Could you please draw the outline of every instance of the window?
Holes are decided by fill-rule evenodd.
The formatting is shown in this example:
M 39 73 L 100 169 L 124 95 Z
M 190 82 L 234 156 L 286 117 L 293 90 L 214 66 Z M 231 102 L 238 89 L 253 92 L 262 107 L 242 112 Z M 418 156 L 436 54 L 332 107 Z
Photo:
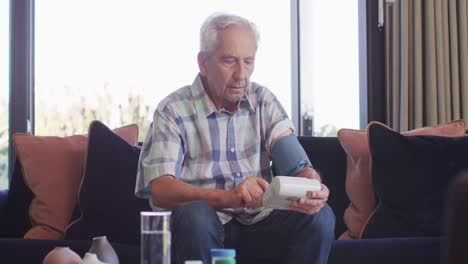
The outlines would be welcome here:
M 358 25 L 358 0 L 303 0 L 299 1 L 300 34 L 300 101 L 301 131 L 303 135 L 330 136 L 336 136 L 337 130 L 341 128 L 351 128 L 358 129 L 360 124 L 359 107 L 359 47 L 358 42 L 359 38 Z
M 9 1 L 0 1 L 0 88 L 0 160 L 0 189 L 6 189 L 8 185 L 8 164 L 9 142 L 9 89 L 6 88 L 9 87 Z
M 94 0 L 73 1 L 69 0 L 43 0 L 35 2 L 35 132 L 40 135 L 68 135 L 86 132 L 91 119 L 99 119 L 111 127 L 137 122 L 140 128 L 140 135 L 144 138 L 154 110 L 162 98 L 178 88 L 191 83 L 198 72 L 196 58 L 199 47 L 199 29 L 205 17 L 216 11 L 225 11 L 243 16 L 250 19 L 257 24 L 261 35 L 253 80 L 270 88 L 280 100 L 287 112 L 291 115 L 290 1 L 268 1 L 268 12 L 257 12 L 265 7 L 265 1 L 238 0 L 234 1 L 225 0 L 169 1 L 137 0 L 130 1 Z

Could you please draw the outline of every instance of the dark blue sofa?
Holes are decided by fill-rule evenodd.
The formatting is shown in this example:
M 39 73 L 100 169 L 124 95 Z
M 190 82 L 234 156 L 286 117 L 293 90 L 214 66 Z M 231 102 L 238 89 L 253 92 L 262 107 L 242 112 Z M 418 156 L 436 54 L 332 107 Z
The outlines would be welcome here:
M 17 162 L 10 185 L 9 191 L 5 190 L 0 192 L 0 263 L 42 263 L 44 256 L 56 246 L 68 246 L 82 257 L 91 245 L 91 241 L 68 238 L 64 240 L 30 240 L 22 239 L 23 234 L 31 227 L 28 214 L 28 207 L 33 195 L 23 182 L 20 164 Z M 351 263 L 369 264 L 373 263 L 386 264 L 407 264 L 419 263 L 432 264 L 445 263 L 444 247 L 447 239 L 443 237 L 408 237 L 404 238 L 391 238 L 369 239 L 346 241 L 334 241 L 328 263 L 332 264 Z M 345 192 L 346 156 L 337 138 L 305 137 L 299 138 L 315 168 L 320 172 L 331 192 L 328 202 L 333 209 L 337 218 L 335 232 L 337 237 L 345 231 L 345 226 L 343 220 L 343 213 L 349 202 Z M 112 239 L 112 234 L 104 234 L 96 233 L 95 236 L 106 235 L 118 253 L 121 263 L 139 263 L 139 245 L 124 243 Z M 139 234 L 139 225 L 122 227 Z M 133 192 L 134 186 L 128 186 L 128 192 Z

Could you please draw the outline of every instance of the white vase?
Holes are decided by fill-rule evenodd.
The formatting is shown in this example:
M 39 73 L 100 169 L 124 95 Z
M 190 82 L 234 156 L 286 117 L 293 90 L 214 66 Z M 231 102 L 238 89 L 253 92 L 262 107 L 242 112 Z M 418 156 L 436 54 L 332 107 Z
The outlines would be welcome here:
M 73 251 L 68 248 L 70 247 L 56 247 L 46 255 L 43 261 L 43 264 L 80 264 L 82 261 L 81 257 L 76 253 Z
M 119 264 L 119 260 L 117 255 L 115 251 L 109 242 L 106 236 L 99 236 L 101 237 L 97 237 L 93 238 L 93 242 L 91 248 L 87 252 L 96 254 L 98 259 L 103 262 L 111 264 Z
M 105 264 L 105 262 L 102 262 L 98 259 L 96 254 L 92 253 L 85 253 L 85 255 L 81 264 Z

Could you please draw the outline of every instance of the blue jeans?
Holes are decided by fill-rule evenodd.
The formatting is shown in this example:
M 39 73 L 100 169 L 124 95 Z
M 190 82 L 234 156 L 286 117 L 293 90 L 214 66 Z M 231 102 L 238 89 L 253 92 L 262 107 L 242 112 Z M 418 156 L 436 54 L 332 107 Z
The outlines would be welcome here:
M 293 264 L 326 264 L 334 236 L 335 216 L 331 208 L 326 204 L 317 215 L 308 215 L 292 211 L 275 210 L 265 219 L 252 225 L 243 225 L 234 219 L 223 225 L 219 219 L 214 209 L 205 202 L 195 201 L 183 205 L 174 210 L 172 214 L 172 263 L 183 264 L 185 260 L 202 260 L 204 264 L 211 264 L 210 248 L 231 248 L 236 249 L 236 259 L 238 264 L 260 264 L 264 263 Z

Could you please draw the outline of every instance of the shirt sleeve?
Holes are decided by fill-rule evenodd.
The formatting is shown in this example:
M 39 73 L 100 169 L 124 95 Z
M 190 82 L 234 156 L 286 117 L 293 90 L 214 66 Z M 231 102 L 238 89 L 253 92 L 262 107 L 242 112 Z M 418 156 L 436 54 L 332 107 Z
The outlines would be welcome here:
M 153 121 L 147 135 L 142 147 L 138 163 L 135 192 L 136 196 L 143 198 L 147 198 L 151 197 L 151 181 L 163 175 L 172 175 L 179 179 L 181 170 L 181 164 L 183 160 L 183 143 L 181 134 L 180 121 L 166 106 L 161 109 L 158 107 L 154 114 Z
M 265 90 L 264 98 L 263 100 L 264 122 L 266 131 L 266 147 L 269 155 L 271 155 L 271 145 L 275 140 L 280 135 L 288 129 L 290 129 L 295 133 L 295 128 L 293 123 L 292 123 L 283 107 L 274 94 L 267 90 Z

